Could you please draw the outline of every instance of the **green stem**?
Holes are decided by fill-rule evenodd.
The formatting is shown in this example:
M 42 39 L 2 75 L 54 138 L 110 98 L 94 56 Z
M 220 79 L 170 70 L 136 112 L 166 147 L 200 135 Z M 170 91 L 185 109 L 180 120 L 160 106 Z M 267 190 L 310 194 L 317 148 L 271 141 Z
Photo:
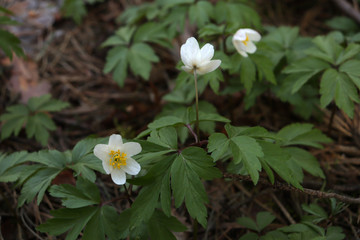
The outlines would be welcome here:
M 194 73 L 195 90 L 196 104 L 196 131 L 198 138 L 197 136 L 197 141 L 196 141 L 198 144 L 200 136 L 199 133 L 199 116 L 198 99 L 198 94 L 197 77 L 196 70 L 195 68 Z

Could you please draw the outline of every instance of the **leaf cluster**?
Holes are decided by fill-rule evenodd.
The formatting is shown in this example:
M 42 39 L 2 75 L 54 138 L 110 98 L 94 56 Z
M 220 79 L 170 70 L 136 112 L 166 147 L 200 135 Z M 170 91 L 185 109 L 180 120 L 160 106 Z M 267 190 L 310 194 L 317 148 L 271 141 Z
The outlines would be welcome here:
M 38 97 L 34 97 L 29 100 L 27 104 L 21 104 L 10 106 L 6 108 L 6 112 L 0 116 L 0 120 L 2 123 L 1 140 L 5 139 L 9 137 L 13 134 L 17 137 L 21 130 L 25 125 L 26 134 L 29 139 L 33 137 L 44 146 L 47 144 L 49 136 L 49 131 L 52 131 L 56 129 L 56 125 L 51 118 L 49 112 L 54 112 L 59 111 L 69 106 L 69 104 L 65 102 L 58 100 L 52 98 L 50 94 L 48 94 Z

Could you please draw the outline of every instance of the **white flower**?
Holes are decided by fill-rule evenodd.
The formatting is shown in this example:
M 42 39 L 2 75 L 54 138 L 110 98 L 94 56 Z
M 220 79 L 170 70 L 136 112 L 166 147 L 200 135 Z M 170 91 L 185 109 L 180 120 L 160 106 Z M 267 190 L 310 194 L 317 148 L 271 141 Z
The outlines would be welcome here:
M 248 53 L 254 53 L 257 49 L 253 41 L 258 42 L 256 41 L 260 41 L 261 37 L 261 35 L 257 32 L 256 31 L 251 29 L 246 28 L 244 29 L 239 29 L 234 35 L 232 40 L 233 44 L 238 52 L 244 57 L 248 57 Z
M 114 134 L 110 136 L 108 145 L 104 144 L 97 144 L 94 149 L 94 155 L 102 161 L 102 165 L 106 173 L 111 175 L 112 180 L 117 184 L 120 185 L 124 184 L 126 181 L 126 173 L 132 175 L 138 174 L 142 167 L 131 157 L 141 152 L 142 149 L 140 143 L 131 142 L 123 143 L 121 135 Z
M 211 60 L 214 55 L 214 48 L 211 44 L 207 43 L 200 50 L 197 40 L 193 37 L 187 39 L 186 43 L 182 45 L 180 51 L 181 59 L 185 66 L 181 66 L 183 70 L 189 73 L 193 73 L 196 69 L 196 73 L 200 75 L 208 73 L 213 71 L 220 66 L 222 60 Z

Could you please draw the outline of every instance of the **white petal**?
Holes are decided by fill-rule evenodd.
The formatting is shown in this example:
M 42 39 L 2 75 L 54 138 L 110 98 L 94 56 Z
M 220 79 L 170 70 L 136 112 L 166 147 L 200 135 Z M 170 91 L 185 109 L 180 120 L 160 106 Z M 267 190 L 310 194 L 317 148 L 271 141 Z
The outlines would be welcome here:
M 254 42 L 260 41 L 261 37 L 261 35 L 256 31 L 252 29 L 250 29 L 246 28 L 248 29 L 243 29 L 243 30 L 248 36 L 251 41 L 256 41 Z
M 235 40 L 234 37 L 232 40 L 233 44 L 238 52 L 243 56 L 246 57 L 248 56 L 246 52 L 245 46 L 242 42 L 242 41 Z
M 110 167 L 109 160 L 107 161 L 103 160 L 102 163 L 103 168 L 107 174 L 110 174 L 114 168 L 111 166 Z
M 93 150 L 94 155 L 103 161 L 108 161 L 110 158 L 109 154 L 110 150 L 109 151 L 109 146 L 104 144 L 97 144 L 94 148 L 94 152 Z
M 135 142 L 129 142 L 125 143 L 122 147 L 122 151 L 126 153 L 128 157 L 129 157 L 133 156 L 141 152 L 142 150 L 142 148 L 140 144 Z
M 254 53 L 256 50 L 257 49 L 254 43 L 250 41 L 246 44 L 248 45 L 245 45 L 245 51 L 248 53 Z
M 123 143 L 121 135 L 117 134 L 112 134 L 109 139 L 109 146 L 112 148 L 117 148 L 123 144 Z
M 186 72 L 191 73 L 192 75 L 193 71 L 193 67 L 184 66 L 180 67 Z
M 201 60 L 200 60 L 201 62 L 210 61 L 214 55 L 214 47 L 210 44 L 209 43 L 205 44 L 201 49 L 200 52 L 201 56 Z
M 245 41 L 246 39 L 246 34 L 244 30 L 243 29 L 239 29 L 234 35 L 233 37 L 233 41 L 237 40 L 238 41 Z
M 140 172 L 141 168 L 140 164 L 136 162 L 137 161 L 131 158 L 127 158 L 126 163 L 127 163 L 126 166 L 122 166 L 122 170 L 123 170 L 127 173 L 131 175 L 136 175 Z
M 212 60 L 203 65 L 199 68 L 198 67 L 197 73 L 200 75 L 208 73 L 213 71 L 220 66 L 221 62 L 221 60 Z
M 181 58 L 183 62 L 186 66 L 193 66 L 194 62 L 196 62 L 196 58 L 199 53 L 200 49 L 197 40 L 193 37 L 187 39 L 186 43 L 181 46 L 180 52 Z
M 114 169 L 111 173 L 111 177 L 115 184 L 120 185 L 121 185 L 125 184 L 126 180 L 126 176 L 125 172 L 121 169 Z

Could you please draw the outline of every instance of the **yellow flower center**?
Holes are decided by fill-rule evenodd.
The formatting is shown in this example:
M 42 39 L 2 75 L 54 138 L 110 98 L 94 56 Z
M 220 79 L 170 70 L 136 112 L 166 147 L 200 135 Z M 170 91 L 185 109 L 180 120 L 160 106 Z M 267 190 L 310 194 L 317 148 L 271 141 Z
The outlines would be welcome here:
M 249 39 L 248 35 L 246 35 L 246 39 L 243 41 L 241 42 L 246 46 L 248 43 Z
M 119 152 L 121 151 L 119 150 L 115 151 L 111 150 L 109 154 L 111 156 L 109 162 L 110 166 L 112 166 L 114 168 L 120 169 L 121 166 L 126 166 L 126 153 Z

